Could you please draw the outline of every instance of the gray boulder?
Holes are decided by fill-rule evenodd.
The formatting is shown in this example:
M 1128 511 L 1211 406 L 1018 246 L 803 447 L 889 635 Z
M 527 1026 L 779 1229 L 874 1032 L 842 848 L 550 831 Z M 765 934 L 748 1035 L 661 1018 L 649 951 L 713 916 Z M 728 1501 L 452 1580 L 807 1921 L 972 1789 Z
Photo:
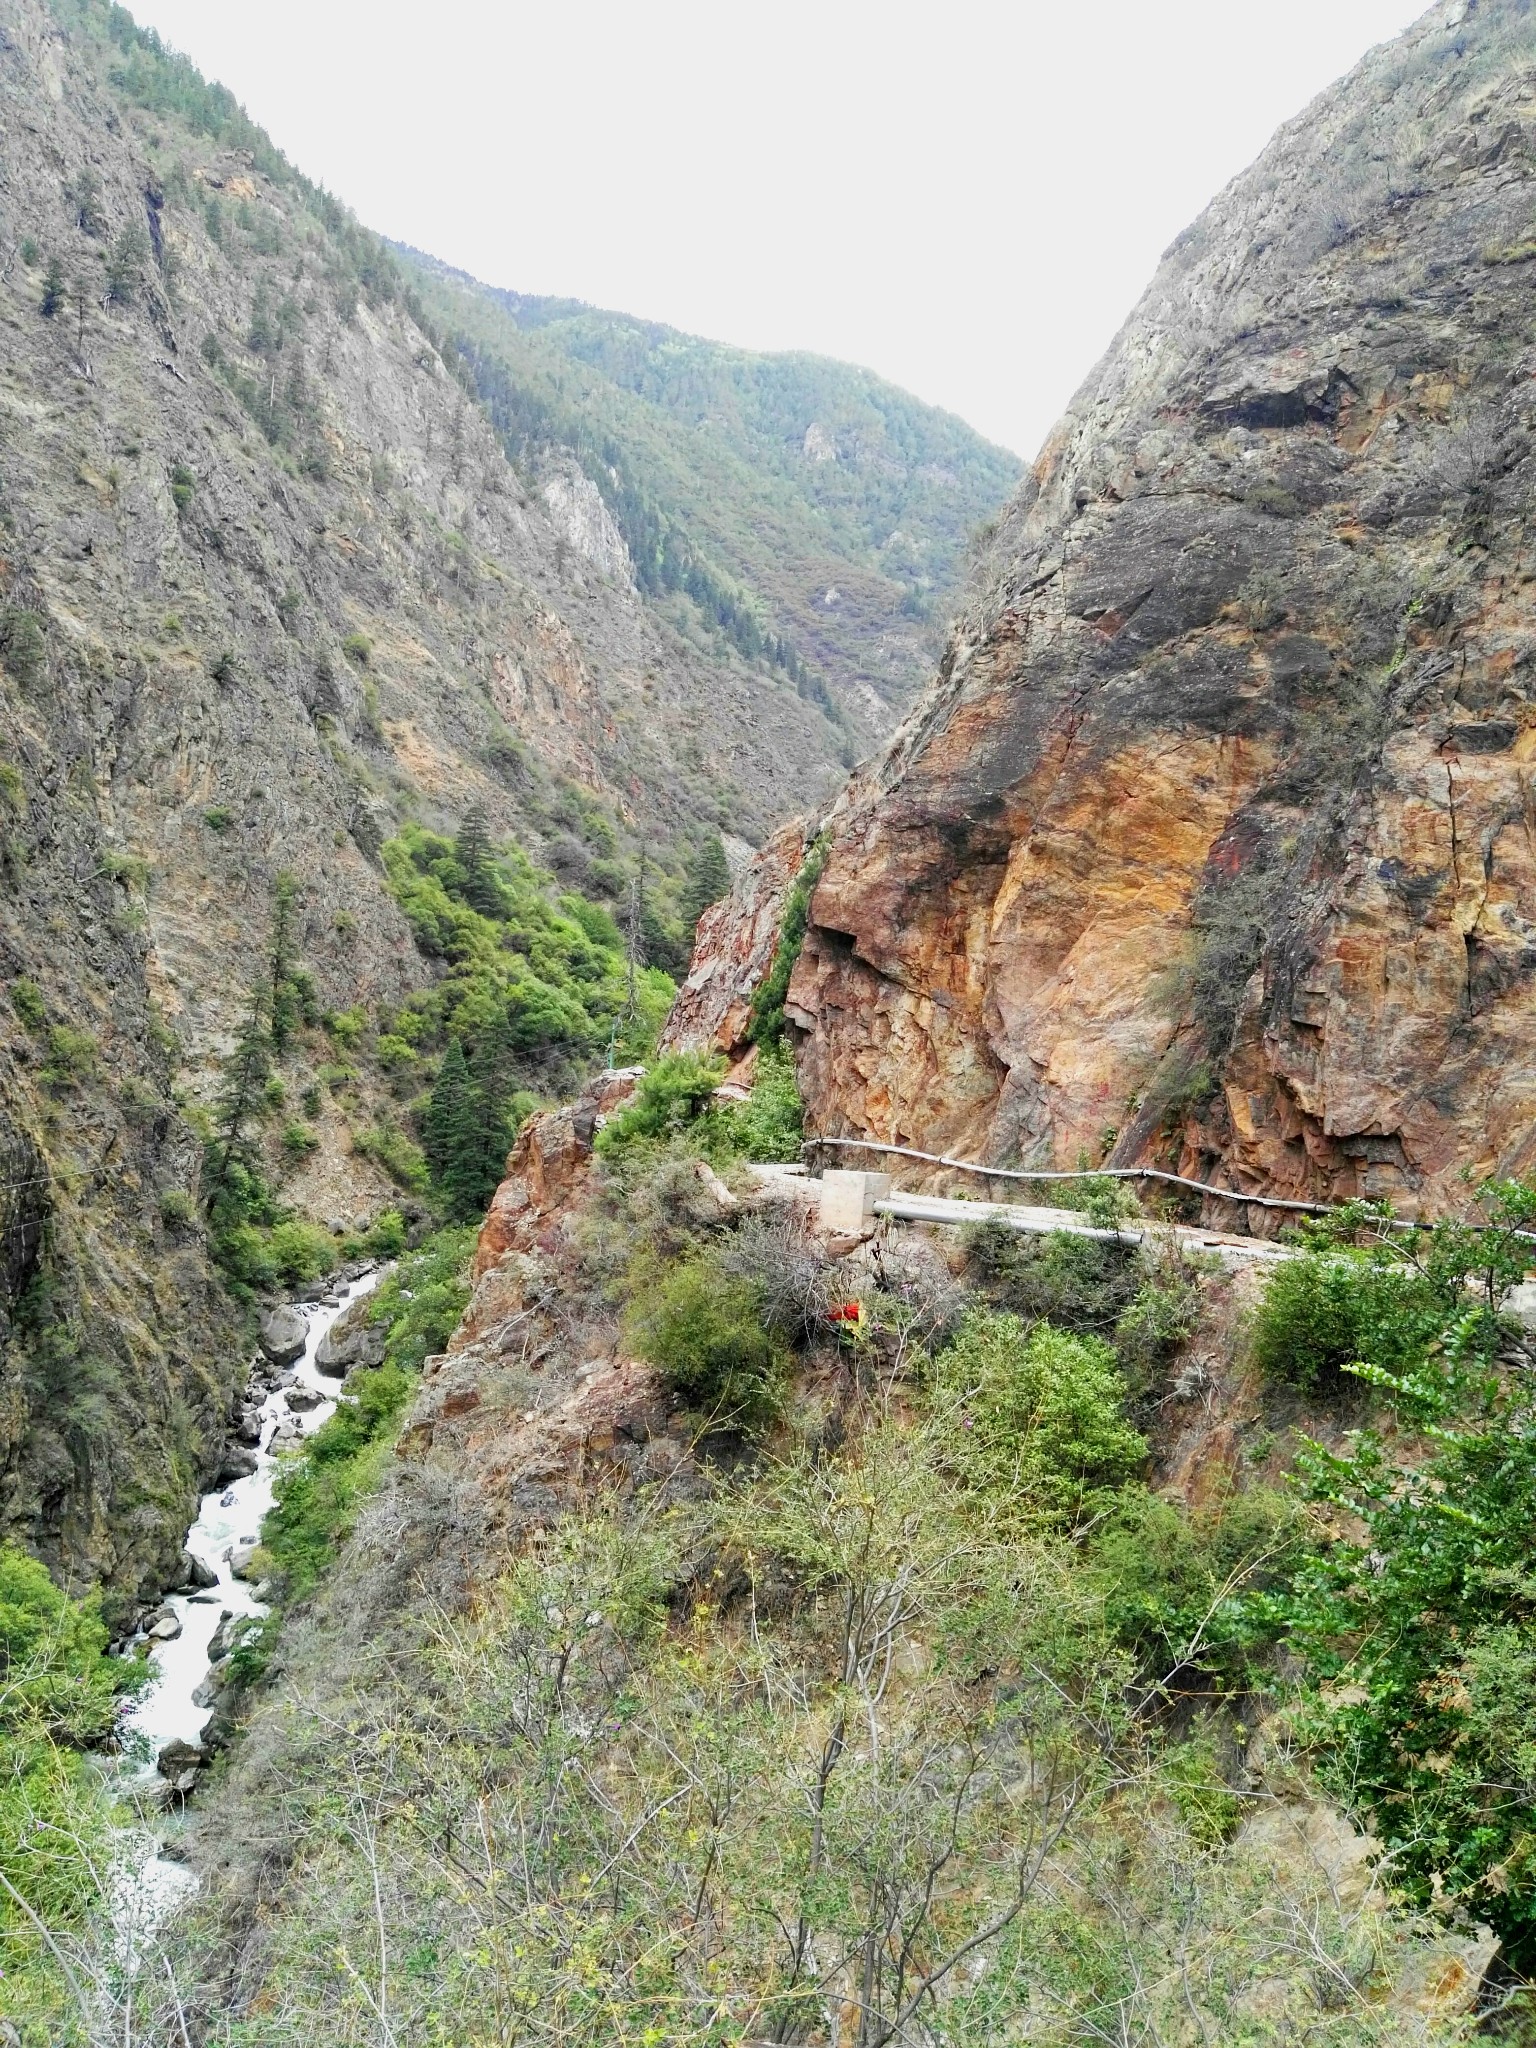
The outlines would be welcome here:
M 258 1468 L 258 1460 L 254 1450 L 235 1445 L 226 1451 L 214 1482 L 214 1486 L 225 1486 L 254 1474 Z
M 354 1367 L 373 1368 L 383 1364 L 386 1333 L 384 1328 L 367 1321 L 371 1301 L 365 1297 L 350 1306 L 336 1321 L 321 1342 L 315 1354 L 315 1364 L 318 1371 L 328 1377 L 341 1379 Z
M 190 1743 L 182 1738 L 175 1738 L 162 1747 L 158 1756 L 158 1767 L 163 1776 L 173 1780 L 188 1769 L 196 1769 L 208 1760 L 206 1751 L 200 1744 Z
M 188 1549 L 183 1549 L 179 1563 L 180 1576 L 175 1590 L 195 1589 L 204 1590 L 218 1584 L 218 1575 L 214 1570 L 195 1557 Z
M 296 1307 L 285 1304 L 269 1311 L 262 1317 L 259 1329 L 259 1340 L 263 1353 L 273 1363 L 280 1366 L 291 1364 L 303 1355 L 307 1342 L 308 1332 L 305 1318 Z
M 297 1413 L 310 1411 L 317 1407 L 326 1397 L 317 1390 L 303 1385 L 296 1385 L 287 1391 L 286 1399 L 289 1409 Z
M 228 1553 L 232 1574 L 235 1578 L 244 1580 L 250 1577 L 250 1567 L 258 1546 L 255 1541 L 234 1545 Z

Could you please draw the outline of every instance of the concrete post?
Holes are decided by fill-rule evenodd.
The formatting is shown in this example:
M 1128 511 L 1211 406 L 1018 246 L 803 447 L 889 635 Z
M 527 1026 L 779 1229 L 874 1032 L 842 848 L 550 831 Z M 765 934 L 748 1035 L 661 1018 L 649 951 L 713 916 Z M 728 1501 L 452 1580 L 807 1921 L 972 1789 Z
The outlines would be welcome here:
M 861 1236 L 873 1229 L 875 1222 L 874 1203 L 890 1195 L 892 1176 L 886 1173 L 839 1170 L 828 1170 L 822 1174 L 819 1216 L 821 1229 L 830 1235 Z

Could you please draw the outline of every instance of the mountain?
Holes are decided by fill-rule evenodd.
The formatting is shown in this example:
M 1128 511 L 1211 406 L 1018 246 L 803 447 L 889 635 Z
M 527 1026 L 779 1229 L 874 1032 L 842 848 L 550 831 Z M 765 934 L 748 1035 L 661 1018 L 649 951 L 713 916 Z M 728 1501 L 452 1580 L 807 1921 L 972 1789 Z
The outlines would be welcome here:
M 881 759 L 836 804 L 788 1006 L 813 1125 L 997 1164 L 1153 1163 L 1238 1189 L 1302 1198 L 1386 1197 L 1433 1214 L 1465 1205 L 1464 1175 L 1528 1173 L 1536 1162 L 1536 1082 L 1528 1055 L 1536 972 L 1536 702 L 1527 585 L 1527 524 L 1536 481 L 1536 334 L 1531 315 L 1536 139 L 1536 33 L 1524 4 L 1457 0 L 1323 94 L 1181 237 L 1008 506 L 933 682 Z
M 227 1613 L 195 1692 L 187 1654 L 163 1665 L 179 1725 L 142 1803 L 197 1892 L 109 1811 L 82 1746 L 104 1746 L 138 1666 L 13 1547 L 0 1551 L 0 1924 L 8 1936 L 4 2026 L 22 2042 L 736 2044 L 737 2048 L 1305 2042 L 1384 2048 L 1528 2037 L 1536 1936 L 1532 1867 L 1536 1310 L 1529 1038 L 1536 916 L 1526 514 L 1536 482 L 1536 28 L 1524 0 L 1444 3 L 1289 126 L 1170 252 L 1140 307 L 1014 495 L 934 679 L 874 764 L 774 833 L 700 923 L 659 1060 L 614 1059 L 561 1106 L 523 1118 L 478 1229 L 495 1062 L 574 1081 L 603 1026 L 610 1051 L 665 992 L 617 942 L 621 882 L 643 904 L 665 796 L 607 797 L 617 672 L 582 635 L 666 629 L 595 562 L 624 542 L 614 507 L 577 462 L 592 549 L 565 616 L 558 473 L 502 451 L 376 246 L 227 148 L 194 213 L 157 186 L 195 352 L 147 258 L 129 304 L 84 301 L 88 335 L 63 333 L 20 296 L 6 942 L 23 968 L 4 1072 L 27 1321 L 5 1412 L 53 1459 L 11 1452 L 11 1473 L 99 1505 L 115 1618 L 207 1642 L 213 1607 L 124 1597 L 125 1555 L 156 1589 L 152 1540 L 209 1462 L 186 1393 L 206 1278 L 297 1228 L 227 1204 L 277 1170 L 276 1125 L 301 1101 L 322 1172 L 407 1164 L 414 1125 L 455 1226 L 409 1246 L 329 1334 L 334 1415 L 300 1439 L 296 1404 L 258 1369 L 292 1446 L 248 1570 L 260 1615 Z M 119 56 L 21 10 L 5 72 L 71 183 L 73 222 L 137 195 L 133 105 L 190 87 L 113 14 Z M 959 1202 L 931 1224 L 854 1175 L 819 1187 L 805 1129 L 1047 1167 L 1102 1159 L 1196 1170 L 1231 1191 L 1179 1228 L 1095 1173 L 1051 1190 L 1072 1207 L 1002 1216 Z M 475 770 L 475 644 L 524 620 L 531 741 Z M 138 1373 L 143 1416 L 58 1343 L 72 1249 Z M 218 674 L 149 627 L 174 573 L 213 615 Z M 1392 1197 L 1309 1221 L 1284 1245 L 1241 1197 Z M 557 892 L 505 830 L 588 847 L 581 887 Z M 136 455 L 91 441 L 110 388 L 137 394 Z M 290 398 L 279 285 L 293 295 L 315 412 Z M 459 475 L 481 480 L 445 559 L 424 538 Z M 306 635 L 336 643 L 335 698 L 305 709 Z M 370 514 L 381 416 L 410 492 Z M 160 447 L 159 545 L 127 464 Z M 195 1061 L 223 982 L 227 1052 Z
M 830 792 L 891 707 L 818 679 L 811 642 L 793 656 L 752 627 L 762 601 L 740 588 L 717 617 L 727 555 L 687 555 L 695 598 L 642 571 L 590 468 L 575 401 L 512 463 L 466 361 L 392 253 L 283 158 L 230 97 L 104 0 L 0 0 L 0 963 L 0 1160 L 3 1527 L 121 1600 L 165 1585 L 198 1483 L 218 1468 L 255 1296 L 312 1277 L 394 1211 L 426 1224 L 433 1077 L 457 1039 L 486 1113 L 456 1200 L 497 1172 L 507 1116 L 625 1043 L 667 1000 L 662 965 L 686 942 L 689 900 L 733 834 L 738 859 L 809 792 Z M 910 520 L 924 563 L 952 563 L 953 496 L 916 481 L 929 530 Z M 923 462 L 954 443 L 977 476 L 1004 462 L 940 417 L 912 408 Z M 900 590 L 831 551 L 872 635 L 880 590 L 904 646 Z M 677 560 L 690 508 L 637 465 L 636 482 Z M 470 868 L 450 842 L 471 817 Z M 832 390 L 859 390 L 859 376 L 825 369 Z
M 759 355 L 581 304 L 487 287 L 412 250 L 400 250 L 424 302 L 467 368 L 513 459 L 535 478 L 552 451 L 561 462 L 572 449 L 624 535 L 641 586 L 684 633 L 702 623 L 755 655 L 767 639 L 804 692 L 829 705 L 860 755 L 882 740 L 932 666 L 936 640 L 958 596 L 974 533 L 1015 487 L 1022 465 L 950 415 L 921 403 L 868 372 L 807 354 Z

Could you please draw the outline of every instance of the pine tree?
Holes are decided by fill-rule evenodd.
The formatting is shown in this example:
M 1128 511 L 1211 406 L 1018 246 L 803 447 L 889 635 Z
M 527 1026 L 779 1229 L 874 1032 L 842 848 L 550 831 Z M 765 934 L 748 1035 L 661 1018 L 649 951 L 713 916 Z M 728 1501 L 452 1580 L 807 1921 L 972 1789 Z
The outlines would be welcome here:
M 685 927 L 691 934 L 705 910 L 729 892 L 731 881 L 730 869 L 719 833 L 711 833 L 696 843 L 687 862 L 681 904 Z
M 296 924 L 295 911 L 299 884 L 291 873 L 278 875 L 275 888 L 270 958 L 270 1040 L 273 1050 L 280 1054 L 285 1050 L 301 1017 L 304 992 L 297 976 Z
M 238 1179 L 254 1179 L 259 1171 L 256 1149 L 248 1128 L 257 1112 L 270 1070 L 270 1045 L 266 987 L 261 981 L 252 985 L 246 1010 L 214 1107 L 214 1135 L 208 1149 L 209 1207 L 216 1210 L 230 1194 Z
M 455 842 L 455 854 L 463 876 L 462 891 L 464 898 L 473 908 L 490 917 L 500 916 L 502 908 L 502 892 L 494 869 L 494 854 L 485 807 L 477 802 L 465 812 Z
M 468 1221 L 481 1214 L 485 1201 L 485 1140 L 479 1099 L 460 1039 L 452 1039 L 445 1054 L 430 1095 L 423 1126 L 424 1147 L 446 1215 L 450 1221 Z
M 40 304 L 40 311 L 44 317 L 53 318 L 66 303 L 67 283 L 62 262 L 57 255 L 50 257 L 45 273 Z
M 484 1208 L 502 1178 L 516 1127 L 531 1099 L 517 1089 L 519 1051 L 509 1010 L 504 1010 L 482 1037 L 469 1068 L 478 1106 L 480 1185 L 480 1207 Z

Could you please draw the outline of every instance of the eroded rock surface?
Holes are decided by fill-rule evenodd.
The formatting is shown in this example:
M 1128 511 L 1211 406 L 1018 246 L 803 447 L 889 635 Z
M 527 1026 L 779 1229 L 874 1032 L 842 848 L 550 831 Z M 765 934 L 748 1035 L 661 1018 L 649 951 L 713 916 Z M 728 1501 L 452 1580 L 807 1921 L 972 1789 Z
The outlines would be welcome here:
M 1427 1211 L 1465 1206 L 1461 1176 L 1536 1170 L 1536 1063 L 1530 1056 L 1536 950 L 1536 645 L 1529 507 L 1536 489 L 1536 27 L 1515 0 L 1457 0 L 1321 97 L 1171 248 L 1146 296 L 1051 438 L 1002 524 L 933 686 L 879 763 L 844 794 L 789 999 L 811 1124 L 996 1163 L 1158 1162 L 1232 1187 L 1313 1197 L 1384 1196 Z M 707 925 L 673 1041 L 707 1040 L 756 968 L 754 896 L 771 868 Z M 716 985 L 747 969 L 728 1002 Z

